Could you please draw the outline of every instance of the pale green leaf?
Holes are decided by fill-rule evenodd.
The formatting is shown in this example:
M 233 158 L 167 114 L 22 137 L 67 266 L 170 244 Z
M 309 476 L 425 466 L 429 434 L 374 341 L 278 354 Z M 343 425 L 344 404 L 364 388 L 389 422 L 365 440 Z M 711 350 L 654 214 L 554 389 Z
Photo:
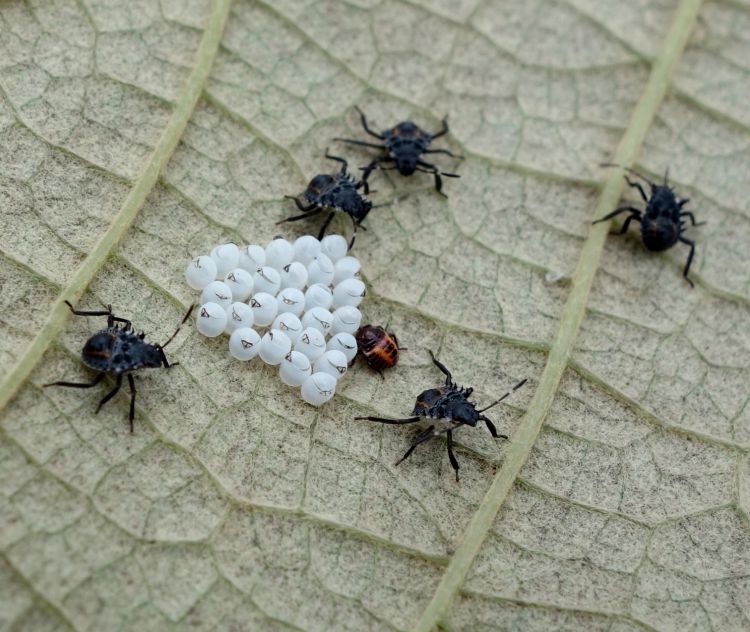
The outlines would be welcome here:
M 12 630 L 561 630 L 742 630 L 750 627 L 750 403 L 750 134 L 747 32 L 750 16 L 746 2 L 551 0 L 256 2 L 231 0 L 7 0 L 0 4 L 0 301 L 0 628 Z M 375 173 L 377 203 L 355 245 L 370 289 L 364 316 L 391 326 L 408 349 L 384 381 L 357 364 L 332 403 L 318 411 L 306 406 L 261 363 L 241 366 L 226 354 L 226 339 L 203 339 L 189 324 L 170 348 L 176 369 L 141 374 L 134 435 L 127 430 L 127 397 L 120 395 L 94 416 L 102 390 L 42 389 L 46 381 L 87 377 L 78 357 L 82 342 L 99 324 L 69 317 L 65 299 L 92 309 L 110 303 L 158 341 L 167 337 L 195 295 L 183 283 L 185 261 L 223 240 L 266 243 L 291 208 L 282 196 L 300 191 L 310 176 L 328 168 L 322 152 L 329 146 L 361 166 L 371 153 L 331 141 L 362 134 L 353 105 L 363 107 L 377 129 L 409 117 L 430 130 L 448 113 L 453 133 L 440 144 L 466 156 L 460 164 L 438 155 L 438 164 L 463 176 L 446 182 L 447 201 L 434 193 L 430 177 Z M 396 468 L 415 430 L 353 421 L 358 414 L 405 415 L 419 391 L 441 381 L 426 352 L 433 348 L 482 403 L 527 376 L 529 384 L 492 415 L 509 442 L 494 442 L 483 428 L 457 434 L 461 482 L 456 484 L 442 442 L 430 442 Z M 624 199 L 640 203 L 616 171 L 597 167 L 613 160 L 671 180 L 706 225 L 688 231 L 698 244 L 691 291 L 681 275 L 688 248 L 680 245 L 661 255 L 644 251 L 634 234 L 608 237 L 609 225 L 589 225 Z M 313 220 L 291 225 L 290 238 L 319 228 Z

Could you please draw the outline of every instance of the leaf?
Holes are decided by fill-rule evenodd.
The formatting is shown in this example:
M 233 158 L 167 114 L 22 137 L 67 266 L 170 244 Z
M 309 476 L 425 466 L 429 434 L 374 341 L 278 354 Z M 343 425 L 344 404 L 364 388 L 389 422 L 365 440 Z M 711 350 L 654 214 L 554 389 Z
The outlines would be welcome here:
M 0 393 L 0 623 L 9 629 L 269 629 L 738 630 L 748 627 L 750 524 L 749 412 L 748 138 L 745 28 L 749 13 L 741 3 L 504 2 L 260 2 L 204 0 L 121 3 L 101 1 L 11 2 L 0 5 L 0 188 L 3 210 Z M 332 137 L 361 135 L 354 104 L 363 108 L 377 128 L 408 117 L 432 130 L 447 112 L 453 132 L 440 144 L 466 156 L 464 162 L 436 161 L 463 177 L 446 182 L 447 202 L 434 194 L 429 177 L 377 173 L 377 203 L 356 246 L 370 289 L 364 316 L 390 325 L 409 349 L 383 382 L 358 365 L 330 405 L 313 411 L 262 365 L 240 366 L 226 355 L 225 340 L 205 340 L 188 325 L 169 348 L 178 368 L 141 375 L 134 435 L 127 430 L 127 398 L 119 396 L 94 416 L 102 392 L 40 388 L 55 379 L 84 379 L 79 345 L 99 324 L 70 318 L 64 299 L 91 308 L 110 303 L 158 341 L 167 338 L 194 297 L 182 280 L 186 260 L 223 240 L 266 243 L 290 208 L 281 196 L 301 190 L 311 175 L 328 167 L 321 154 L 328 145 L 363 165 L 371 153 L 332 144 Z M 458 432 L 461 483 L 456 484 L 442 444 L 430 441 L 397 468 L 414 430 L 354 422 L 360 414 L 404 416 L 419 391 L 440 380 L 426 350 L 433 349 L 485 403 L 524 376 L 530 382 L 492 416 L 511 441 L 495 443 L 483 429 Z M 596 166 L 611 159 L 657 178 L 670 166 L 670 180 L 707 225 L 688 232 L 697 242 L 692 291 L 680 276 L 688 248 L 676 247 L 662 255 L 644 252 L 634 234 L 620 237 L 588 224 L 624 199 L 639 203 L 617 173 Z M 289 236 L 318 229 L 303 221 Z M 572 277 L 569 284 L 544 281 L 557 275 Z

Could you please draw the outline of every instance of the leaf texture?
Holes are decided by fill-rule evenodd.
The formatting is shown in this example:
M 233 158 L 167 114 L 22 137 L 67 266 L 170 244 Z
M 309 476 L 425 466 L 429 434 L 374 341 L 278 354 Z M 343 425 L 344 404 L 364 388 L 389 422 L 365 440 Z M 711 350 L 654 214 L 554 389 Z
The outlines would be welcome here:
M 750 393 L 748 151 L 746 5 L 742 2 L 546 0 L 280 2 L 173 0 L 146 2 L 7 0 L 0 7 L 0 192 L 2 196 L 0 362 L 0 628 L 12 630 L 435 630 L 744 630 L 750 625 L 750 465 Z M 331 404 L 314 411 L 279 383 L 270 366 L 241 366 L 226 354 L 225 341 L 202 338 L 189 325 L 170 347 L 175 370 L 146 373 L 139 380 L 135 434 L 127 431 L 127 399 L 119 396 L 94 416 L 102 392 L 40 388 L 54 379 L 86 379 L 78 350 L 98 324 L 69 318 L 64 299 L 92 308 L 110 303 L 158 341 L 167 337 L 193 297 L 183 280 L 185 261 L 221 241 L 267 243 L 290 208 L 281 196 L 300 191 L 311 175 L 330 168 L 322 156 L 327 146 L 364 165 L 370 152 L 333 144 L 332 137 L 361 135 L 354 104 L 363 108 L 378 129 L 409 117 L 430 130 L 448 113 L 453 133 L 441 145 L 467 157 L 459 164 L 439 155 L 439 164 L 463 177 L 446 182 L 447 201 L 434 194 L 430 177 L 377 173 L 377 202 L 355 247 L 370 290 L 364 317 L 390 325 L 409 349 L 383 382 L 358 364 Z M 492 415 L 509 442 L 495 442 L 479 428 L 457 434 L 461 481 L 457 486 L 441 442 L 428 443 L 397 468 L 414 430 L 354 422 L 355 415 L 405 415 L 418 391 L 440 381 L 426 351 L 433 348 L 483 403 L 525 376 L 530 382 Z M 644 252 L 635 235 L 607 237 L 607 226 L 588 223 L 616 206 L 625 185 L 618 174 L 596 166 L 613 158 L 660 179 L 665 170 L 706 226 L 690 230 L 698 245 L 691 291 L 680 275 L 688 250 L 679 246 L 662 255 Z M 294 225 L 289 237 L 318 230 L 313 221 Z

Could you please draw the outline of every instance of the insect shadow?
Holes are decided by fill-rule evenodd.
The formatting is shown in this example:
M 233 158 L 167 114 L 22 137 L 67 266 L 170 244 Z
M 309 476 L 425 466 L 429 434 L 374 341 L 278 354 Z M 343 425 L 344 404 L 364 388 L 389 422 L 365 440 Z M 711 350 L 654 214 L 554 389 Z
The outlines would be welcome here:
M 668 184 L 668 168 L 665 174 L 663 184 L 657 184 L 631 168 L 621 167 L 628 172 L 644 180 L 650 187 L 650 196 L 646 194 L 640 183 L 632 181 L 626 174 L 624 177 L 628 185 L 636 189 L 646 204 L 645 211 L 629 205 L 619 207 L 610 213 L 592 223 L 594 224 L 609 220 L 622 213 L 630 213 L 618 234 L 624 234 L 628 229 L 631 221 L 635 220 L 641 224 L 641 241 L 649 251 L 661 251 L 669 249 L 679 241 L 691 247 L 683 273 L 683 275 L 692 288 L 695 284 L 687 277 L 695 253 L 695 242 L 682 236 L 685 229 L 685 218 L 690 219 L 692 226 L 703 226 L 706 222 L 696 222 L 695 217 L 691 211 L 683 211 L 683 207 L 689 202 L 689 198 L 680 199 Z M 601 167 L 620 167 L 620 165 L 604 162 Z
M 81 311 L 74 309 L 70 302 L 65 301 L 73 314 L 88 317 L 107 316 L 107 327 L 97 332 L 86 341 L 81 354 L 81 359 L 85 365 L 99 372 L 91 383 L 80 383 L 61 381 L 44 384 L 43 387 L 58 386 L 76 388 L 91 388 L 100 383 L 108 372 L 115 375 L 115 388 L 104 396 L 98 405 L 95 414 L 121 389 L 123 375 L 127 375 L 131 396 L 129 413 L 130 433 L 134 428 L 136 388 L 131 372 L 143 368 L 170 368 L 178 365 L 167 360 L 164 349 L 173 340 L 189 317 L 195 305 L 191 305 L 186 314 L 171 337 L 164 344 L 145 342 L 145 332 L 136 333 L 133 329 L 131 321 L 113 314 L 111 305 L 107 305 L 107 310 Z
M 361 195 L 358 190 L 366 186 L 364 180 L 356 181 L 347 172 L 348 163 L 344 158 L 330 155 L 326 149 L 325 157 L 343 164 L 338 174 L 319 174 L 310 181 L 306 189 L 302 194 L 305 204 L 297 196 L 284 196 L 288 199 L 292 199 L 299 210 L 304 212 L 300 215 L 292 216 L 279 221 L 276 224 L 301 220 L 314 215 L 326 209 L 330 209 L 330 213 L 319 232 L 318 239 L 322 239 L 337 210 L 349 215 L 353 224 L 353 233 L 348 246 L 350 250 L 354 243 L 358 227 L 373 207 L 372 203 Z
M 458 483 L 459 477 L 459 465 L 453 450 L 453 432 L 463 426 L 476 426 L 479 421 L 483 421 L 494 438 L 508 439 L 507 435 L 499 434 L 493 422 L 482 413 L 498 404 L 526 383 L 526 379 L 522 380 L 506 393 L 489 405 L 481 409 L 477 409 L 476 404 L 468 400 L 474 389 L 460 386 L 454 382 L 451 372 L 429 351 L 432 361 L 447 378 L 443 387 L 425 390 L 418 396 L 410 418 L 394 419 L 370 416 L 355 417 L 356 420 L 365 420 L 396 425 L 416 423 L 425 418 L 446 423 L 445 427 L 436 430 L 436 425 L 430 425 L 417 436 L 408 450 L 395 464 L 397 466 L 409 457 L 419 445 L 443 434 L 446 434 L 448 455 Z
M 449 130 L 446 116 L 442 122 L 442 129 L 434 134 L 430 134 L 410 121 L 401 122 L 394 127 L 379 133 L 372 130 L 368 125 L 365 115 L 360 108 L 355 106 L 360 118 L 363 129 L 368 134 L 382 141 L 382 145 L 353 139 L 335 138 L 335 140 L 354 145 L 379 149 L 385 152 L 382 156 L 375 158 L 370 164 L 363 168 L 364 193 L 369 193 L 368 177 L 377 168 L 384 170 L 397 170 L 401 175 L 410 176 L 416 171 L 434 174 L 436 192 L 446 197 L 442 190 L 442 176 L 456 178 L 461 175 L 441 171 L 433 164 L 423 160 L 423 155 L 434 154 L 444 154 L 457 159 L 464 159 L 446 149 L 429 149 L 432 141 L 446 134 Z M 395 163 L 393 167 L 383 167 L 380 163 Z

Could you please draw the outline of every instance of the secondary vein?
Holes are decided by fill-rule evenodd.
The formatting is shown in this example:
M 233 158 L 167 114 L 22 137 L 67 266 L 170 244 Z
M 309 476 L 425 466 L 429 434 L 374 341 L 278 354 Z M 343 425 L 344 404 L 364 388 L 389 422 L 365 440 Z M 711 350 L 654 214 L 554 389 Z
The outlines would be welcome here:
M 455 552 L 433 596 L 414 628 L 415 632 L 431 632 L 444 618 L 464 582 L 500 508 L 503 504 L 535 442 L 557 391 L 560 380 L 569 363 L 584 315 L 594 277 L 598 267 L 610 222 L 604 222 L 592 227 L 584 245 L 574 275 L 570 294 L 564 307 L 560 323 L 536 392 L 511 442 L 504 461 L 476 512 L 471 519 Z M 631 116 L 629 123 L 613 157 L 613 162 L 630 167 L 639 154 L 646 135 L 662 102 L 696 21 L 702 0 L 682 0 L 660 52 L 653 64 L 649 78 Z M 619 171 L 613 171 L 606 181 L 592 217 L 599 217 L 615 206 L 623 191 L 623 180 Z
M 0 385 L 0 411 L 10 402 L 49 346 L 59 333 L 70 314 L 65 301 L 76 303 L 101 267 L 132 224 L 176 148 L 200 96 L 217 53 L 232 0 L 215 0 L 197 52 L 194 66 L 177 101 L 175 108 L 153 152 L 144 165 L 128 195 L 107 229 L 54 302 L 44 323 L 37 334 Z

